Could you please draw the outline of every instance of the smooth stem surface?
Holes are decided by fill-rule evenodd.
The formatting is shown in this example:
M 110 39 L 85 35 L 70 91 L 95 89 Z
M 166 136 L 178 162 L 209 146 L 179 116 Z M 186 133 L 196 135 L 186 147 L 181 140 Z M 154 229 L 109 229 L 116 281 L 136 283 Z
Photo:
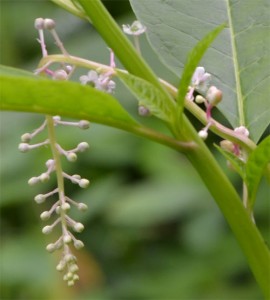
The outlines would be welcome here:
M 55 164 L 55 170 L 57 178 L 58 193 L 60 202 L 60 206 L 65 203 L 64 181 L 62 168 L 60 155 L 57 149 L 56 137 L 55 132 L 55 128 L 54 124 L 53 117 L 49 115 L 46 115 L 47 124 L 48 130 L 48 134 L 50 142 L 51 149 L 53 156 L 53 157 Z M 67 226 L 65 217 L 65 213 L 61 208 L 60 213 L 60 215 L 63 234 L 65 233 L 67 229 L 66 230 Z
M 214 158 L 202 141 L 200 141 L 197 134 L 185 118 L 186 134 L 197 143 L 199 147 L 189 151 L 186 155 L 200 175 L 231 227 L 243 251 L 258 282 L 266 297 L 270 298 L 269 277 L 269 272 L 270 254 L 260 234 L 255 226 L 250 219 L 234 188 L 216 162 Z M 128 71 L 154 84 L 159 88 L 160 86 L 157 82 L 158 78 L 153 78 L 154 74 L 131 46 L 115 22 L 103 6 L 100 0 L 85 1 L 83 0 L 78 0 L 93 23 L 96 28 L 110 47 L 116 54 Z M 174 133 L 178 139 L 182 135 L 179 130 L 177 133 L 174 129 Z

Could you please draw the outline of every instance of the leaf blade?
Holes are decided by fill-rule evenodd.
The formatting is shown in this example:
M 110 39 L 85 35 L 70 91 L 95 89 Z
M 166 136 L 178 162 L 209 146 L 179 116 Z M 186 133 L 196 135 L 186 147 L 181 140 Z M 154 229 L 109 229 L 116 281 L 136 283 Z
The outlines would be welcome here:
M 127 126 L 135 126 L 138 124 L 122 107 L 111 95 L 98 91 L 90 87 L 71 82 L 63 82 L 41 79 L 6 76 L 0 76 L 1 82 L 1 110 L 8 110 L 26 111 L 49 114 L 58 114 L 79 119 L 87 119 L 94 122 L 120 128 Z
M 154 85 L 143 79 L 128 73 L 118 72 L 117 71 L 117 75 L 130 90 L 135 96 L 138 100 L 140 104 L 144 105 L 152 114 L 161 119 L 165 121 L 170 123 L 172 119 L 173 114 L 175 110 L 174 102 L 172 102 L 170 98 L 168 98 L 166 94 L 162 93 L 163 92 L 154 86 Z
M 152 47 L 164 64 L 178 76 L 182 73 L 185 59 L 189 50 L 208 32 L 222 22 L 227 22 L 230 9 L 232 23 L 234 27 L 234 35 L 226 28 L 215 41 L 202 59 L 202 63 L 206 70 L 213 75 L 213 82 L 223 93 L 223 101 L 217 106 L 234 128 L 243 125 L 249 129 L 251 137 L 256 143 L 269 124 L 270 116 L 270 110 L 268 99 L 270 92 L 270 59 L 269 52 L 270 36 L 269 32 L 270 24 L 270 4 L 268 0 L 252 0 L 242 1 L 222 0 L 218 1 L 214 0 L 196 1 L 183 0 L 179 1 L 175 0 L 168 1 L 154 0 L 130 0 L 133 9 L 137 17 L 147 28 L 146 34 Z M 240 110 L 245 116 L 244 123 L 240 121 L 239 113 L 239 104 L 237 99 L 235 75 L 241 85 L 243 106 Z M 239 67 L 236 73 L 232 51 L 232 39 L 234 39 Z

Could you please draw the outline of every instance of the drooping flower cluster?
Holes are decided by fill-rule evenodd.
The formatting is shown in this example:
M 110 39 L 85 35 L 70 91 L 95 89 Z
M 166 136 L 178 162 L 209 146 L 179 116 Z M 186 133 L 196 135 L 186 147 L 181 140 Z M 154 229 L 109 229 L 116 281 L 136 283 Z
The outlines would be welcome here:
M 22 143 L 19 144 L 19 151 L 26 152 L 46 145 L 50 145 L 54 157 L 46 161 L 46 171 L 39 175 L 29 179 L 28 184 L 34 185 L 40 182 L 46 182 L 50 179 L 50 175 L 55 172 L 57 176 L 57 188 L 45 194 L 39 194 L 34 197 L 36 203 L 41 204 L 45 202 L 49 198 L 57 195 L 57 199 L 49 210 L 43 211 L 40 216 L 41 220 L 46 221 L 54 217 L 54 221 L 49 225 L 43 227 L 42 232 L 45 234 L 50 234 L 54 228 L 60 225 L 61 229 L 61 234 L 58 240 L 53 243 L 48 244 L 46 248 L 49 252 L 54 252 L 55 250 L 62 249 L 62 257 L 56 268 L 59 271 L 66 271 L 64 278 L 70 286 L 80 277 L 77 275 L 78 267 L 76 263 L 76 257 L 71 253 L 70 243 L 77 249 L 81 249 L 84 245 L 82 241 L 76 239 L 72 232 L 81 232 L 84 228 L 83 224 L 74 220 L 67 215 L 72 205 L 81 211 L 87 210 L 87 205 L 83 203 L 77 203 L 66 195 L 64 187 L 64 179 L 68 179 L 73 183 L 78 184 L 81 188 L 85 188 L 89 185 L 89 181 L 78 175 L 69 175 L 62 170 L 60 156 L 65 156 L 67 160 L 73 162 L 77 160 L 77 153 L 83 152 L 89 148 L 88 143 L 84 142 L 79 143 L 76 148 L 69 150 L 65 150 L 55 141 L 53 136 L 49 134 L 49 136 L 45 141 L 34 144 L 30 144 L 33 138 L 46 128 L 52 126 L 49 130 L 56 130 L 53 128 L 60 125 L 71 126 L 75 126 L 82 129 L 89 129 L 89 122 L 84 120 L 77 122 L 72 122 L 62 121 L 59 116 L 51 117 L 48 115 L 42 125 L 31 133 L 26 133 L 21 136 Z
M 208 135 L 208 130 L 212 124 L 211 117 L 211 112 L 214 107 L 222 100 L 222 91 L 218 89 L 214 86 L 210 86 L 211 76 L 209 73 L 207 73 L 203 67 L 197 67 L 192 77 L 191 81 L 191 85 L 187 94 L 186 97 L 187 100 L 192 101 L 194 100 L 194 92 L 196 91 L 198 94 L 195 99 L 195 102 L 199 104 L 204 103 L 206 109 L 206 113 L 207 125 L 203 129 L 199 131 L 198 135 L 203 139 L 206 139 Z

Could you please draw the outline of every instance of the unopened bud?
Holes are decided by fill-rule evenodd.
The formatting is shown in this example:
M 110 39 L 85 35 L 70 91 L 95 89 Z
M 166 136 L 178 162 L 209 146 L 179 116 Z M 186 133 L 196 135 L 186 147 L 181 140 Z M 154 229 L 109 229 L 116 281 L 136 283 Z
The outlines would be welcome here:
M 39 177 L 41 182 L 43 182 L 43 183 L 48 181 L 50 178 L 48 174 L 46 173 L 42 173 Z
M 80 142 L 82 143 L 78 144 L 77 149 L 78 147 L 78 151 L 82 152 L 88 149 L 89 148 L 89 144 L 86 142 Z
M 229 152 L 232 152 L 233 154 L 234 150 L 234 145 L 231 141 L 227 140 L 222 140 L 220 143 L 221 148 Z
M 23 143 L 27 143 L 30 142 L 31 138 L 31 134 L 30 133 L 26 133 L 21 136 L 21 140 Z
M 46 250 L 51 253 L 52 251 L 53 253 L 56 249 L 55 244 L 51 243 L 52 244 L 49 244 L 46 246 Z
M 204 103 L 206 100 L 203 96 L 199 95 L 197 95 L 195 99 L 195 102 L 198 104 Z
M 40 30 L 44 29 L 44 19 L 42 18 L 39 18 L 35 19 L 34 27 L 38 30 Z
M 20 143 L 18 148 L 19 150 L 20 151 L 24 153 L 29 151 L 30 149 L 29 144 L 25 143 Z
M 144 117 L 152 115 L 151 114 L 151 113 L 149 109 L 142 105 L 139 105 L 138 109 L 138 113 L 139 115 Z
M 40 216 L 40 218 L 44 221 L 48 220 L 50 218 L 51 214 L 49 211 L 44 211 Z
M 71 236 L 68 234 L 66 234 L 63 238 L 63 242 L 66 244 L 70 243 L 72 240 Z
M 235 128 L 234 131 L 239 134 L 243 135 L 247 137 L 249 136 L 249 132 L 247 128 L 245 126 L 242 126 Z
M 79 268 L 77 264 L 72 264 L 69 268 L 70 272 L 74 273 L 78 271 L 79 269 Z
M 46 199 L 46 197 L 42 194 L 37 194 L 39 195 L 35 196 L 34 201 L 35 199 L 36 203 L 40 204 L 44 202 Z
M 44 28 L 50 30 L 54 29 L 55 27 L 55 21 L 51 19 L 45 19 L 44 22 Z
M 90 123 L 88 121 L 84 120 L 80 120 L 78 124 L 78 127 L 82 129 L 88 129 L 90 125 Z
M 209 103 L 213 106 L 216 106 L 222 99 L 222 91 L 218 89 L 214 86 L 211 86 L 208 90 L 206 94 L 206 98 Z
M 82 232 L 84 228 L 84 225 L 81 223 L 78 222 L 74 224 L 73 227 L 74 231 L 78 232 Z
M 69 153 L 68 153 L 66 157 L 67 157 L 67 160 L 71 162 L 75 162 L 77 159 L 77 155 L 73 152 Z
M 204 141 L 208 136 L 208 132 L 204 130 L 202 130 L 198 132 L 199 137 L 201 137 Z
M 68 75 L 65 70 L 59 69 L 61 70 L 56 70 L 53 75 L 53 79 L 56 80 L 63 81 L 67 79 L 68 77 Z
M 33 177 L 28 180 L 28 184 L 31 186 L 39 182 L 40 181 L 39 177 Z
M 82 241 L 78 240 L 77 239 L 74 243 L 74 247 L 78 250 L 84 247 L 84 243 Z
M 49 225 L 44 227 L 43 226 L 42 233 L 45 234 L 50 234 L 52 231 L 53 227 Z
M 82 188 L 87 188 L 90 182 L 88 181 L 90 180 L 85 179 L 81 179 L 78 184 L 80 184 L 78 185 Z
M 78 203 L 78 209 L 81 211 L 85 211 L 89 208 L 88 207 L 86 204 L 82 203 Z
M 70 204 L 69 203 L 65 203 L 61 205 L 61 209 L 64 211 L 68 211 L 70 208 Z

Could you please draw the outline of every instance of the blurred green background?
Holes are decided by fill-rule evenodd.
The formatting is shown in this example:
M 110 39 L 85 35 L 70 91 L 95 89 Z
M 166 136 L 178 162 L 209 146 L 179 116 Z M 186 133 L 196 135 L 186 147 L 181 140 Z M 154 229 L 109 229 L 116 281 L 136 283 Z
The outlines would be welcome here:
M 173 150 L 115 129 L 93 124 L 88 131 L 60 128 L 57 132 L 62 146 L 67 149 L 74 148 L 78 142 L 87 141 L 90 145 L 90 150 L 80 155 L 76 164 L 63 162 L 65 171 L 71 174 L 77 173 L 91 180 L 91 186 L 86 190 L 81 190 L 76 186 L 67 185 L 66 190 L 72 199 L 85 202 L 89 208 L 85 213 L 72 213 L 74 217 L 85 225 L 85 231 L 77 236 L 85 242 L 85 248 L 77 253 L 80 270 L 80 280 L 74 288 L 66 287 L 61 275 L 55 269 L 60 254 L 47 254 L 45 245 L 57 239 L 57 232 L 45 237 L 40 231 L 44 224 L 39 218 L 40 213 L 49 208 L 49 203 L 38 205 L 32 200 L 37 193 L 46 193 L 56 186 L 53 178 L 47 183 L 32 187 L 27 186 L 27 179 L 43 172 L 45 161 L 50 158 L 47 149 L 40 149 L 23 155 L 17 149 L 21 134 L 31 131 L 41 124 L 44 116 L 24 113 L 1 112 L 1 196 L 1 233 L 0 272 L 1 280 L 0 299 L 56 300 L 81 299 L 105 300 L 136 299 L 170 300 L 191 299 L 263 299 L 236 241 L 218 209 L 196 173 L 185 158 Z M 48 17 L 57 20 L 57 30 L 70 54 L 105 63 L 109 62 L 109 52 L 104 43 L 92 26 L 77 18 L 48 1 L 1 0 L 1 64 L 22 68 L 33 72 L 42 56 L 33 24 L 36 17 Z M 264 180 L 260 187 L 255 213 L 258 226 L 269 244 L 269 188 Z M 137 116 L 137 102 L 118 81 L 116 96 L 130 113 L 148 125 L 166 132 L 162 124 L 152 119 L 143 119 Z M 106 5 L 119 24 L 130 24 L 134 19 L 128 1 L 105 1 Z M 143 55 L 158 75 L 176 84 L 178 80 L 161 65 L 143 37 L 142 42 Z M 224 168 L 236 187 L 241 191 L 241 183 L 237 175 L 227 169 L 225 160 L 217 154 L 217 159 Z M 45 35 L 49 53 L 59 53 L 50 36 Z M 210 147 L 220 141 L 211 135 L 208 141 Z M 86 74 L 87 70 L 79 70 L 72 79 L 77 80 L 81 74 Z M 194 120 L 195 126 L 202 127 Z

